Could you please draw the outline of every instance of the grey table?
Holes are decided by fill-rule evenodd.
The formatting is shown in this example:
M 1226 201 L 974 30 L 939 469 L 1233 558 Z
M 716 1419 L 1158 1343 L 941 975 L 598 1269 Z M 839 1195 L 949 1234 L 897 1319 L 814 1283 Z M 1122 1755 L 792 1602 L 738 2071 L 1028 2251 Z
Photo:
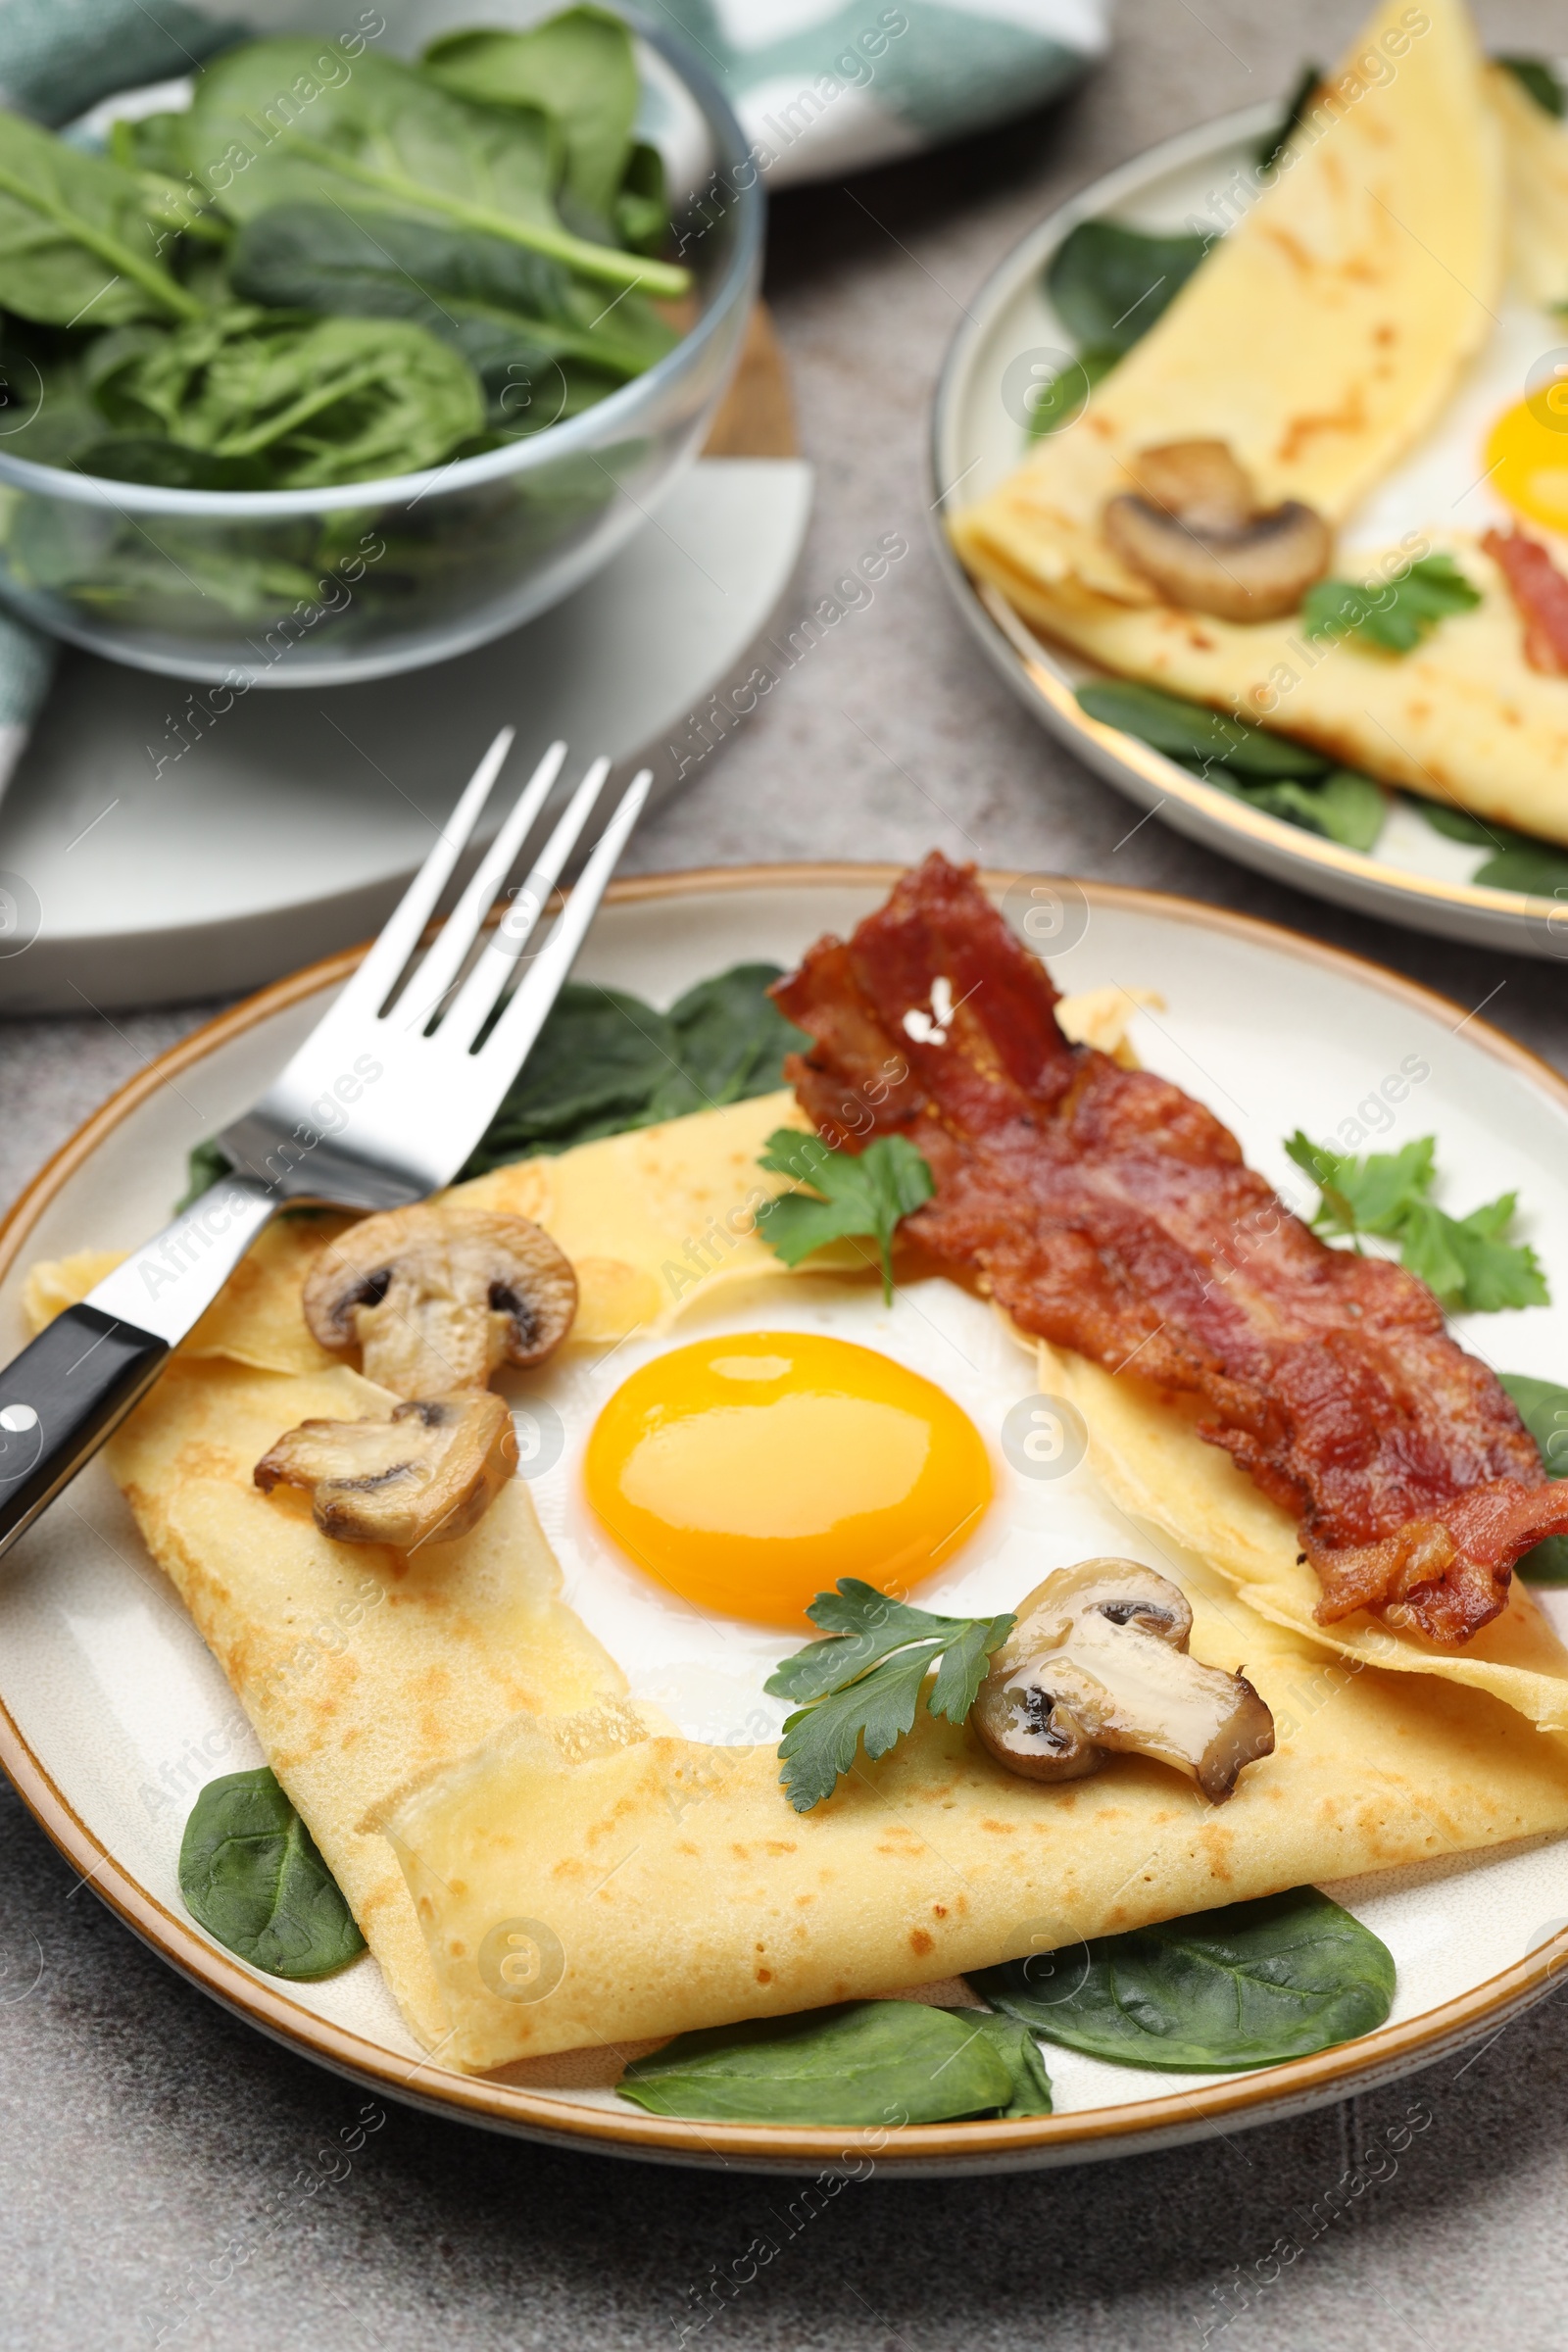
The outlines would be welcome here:
M 0 1889 L 0 2332 L 29 2352 L 173 2345 L 233 2351 L 675 2345 L 710 2287 L 765 2230 L 783 2249 L 703 2330 L 711 2345 L 865 2352 L 1202 2346 L 1227 2333 L 1240 2348 L 1549 2352 L 1563 2342 L 1563 2147 L 1568 2138 L 1568 2010 L 1549 2002 L 1489 2043 L 1386 2092 L 1300 2121 L 1159 2156 L 979 2183 L 902 2186 L 873 2178 L 803 2206 L 798 2182 L 666 2171 L 545 2152 L 394 2109 L 337 2183 L 311 2190 L 313 2152 L 358 2112 L 360 2093 L 261 2040 L 183 1984 L 94 1903 L 7 1792 L 0 1800 L 5 1875 Z M 1346 0 L 1318 0 L 1311 15 L 1254 0 L 1122 0 L 1117 56 L 1066 106 L 945 155 L 777 203 L 770 284 L 821 489 L 801 612 L 889 531 L 910 546 L 875 595 L 829 633 L 635 846 L 642 867 L 825 856 L 912 859 L 927 849 L 1112 878 L 1235 906 L 1352 947 L 1440 987 L 1568 1068 L 1563 969 L 1470 953 L 1336 914 L 1191 849 L 1086 775 L 1033 727 L 987 669 L 946 601 L 926 544 L 924 432 L 935 368 L 970 292 L 1012 239 L 1070 189 L 1161 135 L 1288 85 L 1305 48 L 1330 57 L 1363 13 Z M 7 1196 L 106 1092 L 200 1016 L 189 1009 L 0 1028 L 0 1196 Z M 1481 0 L 1490 47 L 1561 49 L 1562 15 L 1545 0 Z

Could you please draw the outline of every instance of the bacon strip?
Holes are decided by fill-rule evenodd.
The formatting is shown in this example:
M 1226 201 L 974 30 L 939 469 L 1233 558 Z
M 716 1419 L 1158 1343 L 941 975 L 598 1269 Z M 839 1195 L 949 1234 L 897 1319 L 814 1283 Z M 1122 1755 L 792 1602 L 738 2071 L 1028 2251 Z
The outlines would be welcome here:
M 1209 1412 L 1200 1428 L 1299 1521 L 1301 1544 L 1323 1586 L 1323 1623 L 1366 1607 L 1444 1645 L 1462 1642 L 1502 1610 L 1516 1558 L 1545 1535 L 1568 1531 L 1568 1482 L 1546 1483 L 1536 1446 L 1495 1376 L 1447 1337 L 1440 1304 L 1420 1281 L 1395 1263 L 1326 1247 L 1245 1163 L 1234 1136 L 1169 1081 L 1066 1043 L 1055 1023 L 1054 984 L 963 870 L 934 853 L 848 941 L 822 940 L 772 993 L 814 1047 L 786 1065 L 800 1101 L 829 1142 L 854 1150 L 892 1128 L 906 1132 L 930 1161 L 936 1197 L 907 1222 L 910 1235 L 943 1260 L 976 1273 L 1021 1327 L 1104 1365 L 1202 1398 Z
M 1525 655 L 1530 666 L 1550 675 L 1568 675 L 1568 582 L 1544 545 L 1516 527 L 1506 534 L 1494 529 L 1486 534 L 1481 544 L 1501 569 L 1525 626 Z

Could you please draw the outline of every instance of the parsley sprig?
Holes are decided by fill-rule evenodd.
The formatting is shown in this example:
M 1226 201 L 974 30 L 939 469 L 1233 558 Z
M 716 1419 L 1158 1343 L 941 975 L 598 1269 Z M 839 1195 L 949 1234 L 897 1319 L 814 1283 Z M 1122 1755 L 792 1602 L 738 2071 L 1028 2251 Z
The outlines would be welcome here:
M 1322 1199 L 1313 1220 L 1319 1230 L 1329 1235 L 1376 1235 L 1397 1241 L 1402 1263 L 1426 1283 L 1450 1311 L 1492 1311 L 1549 1303 L 1547 1285 L 1533 1248 L 1507 1240 L 1517 1210 L 1517 1196 L 1510 1192 L 1457 1219 L 1447 1214 L 1429 1198 L 1437 1178 L 1435 1138 L 1419 1138 L 1393 1154 L 1342 1155 L 1313 1143 L 1299 1129 L 1286 1144 L 1287 1154 L 1317 1184 Z
M 959 1725 L 972 1707 L 992 1654 L 1009 1634 L 1016 1618 L 1008 1611 L 988 1619 L 943 1617 L 896 1600 L 858 1579 L 840 1579 L 836 1592 L 819 1593 L 806 1613 L 827 1635 L 784 1660 L 764 1687 L 768 1692 L 802 1702 L 786 1721 L 779 1753 L 784 1770 L 780 1777 L 794 1809 L 805 1813 L 832 1792 L 840 1777 L 850 1770 L 861 1739 L 868 1760 L 882 1756 L 912 1729 L 922 1683 L 933 1665 L 941 1661 L 927 1703 L 929 1711 Z
M 1348 637 L 1392 655 L 1410 653 L 1444 617 L 1476 609 L 1483 599 L 1449 555 L 1435 555 L 1415 561 L 1403 576 L 1374 586 L 1339 579 L 1323 579 L 1308 591 L 1302 606 L 1304 633 L 1311 638 L 1331 642 Z
M 858 1155 L 833 1151 L 814 1136 L 784 1127 L 768 1138 L 759 1165 L 815 1190 L 783 1193 L 758 1212 L 757 1227 L 761 1237 L 789 1267 L 834 1240 L 864 1236 L 874 1239 L 880 1254 L 885 1298 L 892 1301 L 892 1238 L 901 1219 L 922 1205 L 936 1190 L 928 1163 L 907 1138 L 898 1133 L 876 1140 Z

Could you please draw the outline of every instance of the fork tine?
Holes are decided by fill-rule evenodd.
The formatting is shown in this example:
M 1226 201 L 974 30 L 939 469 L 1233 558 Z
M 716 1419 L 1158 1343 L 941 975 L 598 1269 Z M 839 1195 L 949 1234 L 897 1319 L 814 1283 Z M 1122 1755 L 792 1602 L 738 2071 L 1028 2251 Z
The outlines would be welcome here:
M 469 1047 L 518 963 L 566 860 L 585 826 L 611 770 L 610 759 L 601 757 L 591 764 L 560 818 L 538 859 L 485 950 L 449 1007 L 438 1031 L 441 1041 L 459 1052 Z
M 521 1066 L 572 966 L 630 834 L 642 812 L 652 782 L 652 771 L 644 767 L 629 786 L 590 857 L 550 938 L 505 1010 L 477 1058 L 482 1062 L 495 1061 L 511 1072 Z
M 438 831 L 437 840 L 361 965 L 338 999 L 336 1008 L 373 1018 L 417 945 L 514 742 L 514 728 L 503 726 L 485 754 L 452 814 Z
M 412 978 L 398 1009 L 411 1008 L 410 1026 L 421 1025 L 439 1004 L 458 974 L 518 853 L 543 808 L 566 755 L 566 743 L 560 739 L 549 748 L 493 841 L 492 846 Z

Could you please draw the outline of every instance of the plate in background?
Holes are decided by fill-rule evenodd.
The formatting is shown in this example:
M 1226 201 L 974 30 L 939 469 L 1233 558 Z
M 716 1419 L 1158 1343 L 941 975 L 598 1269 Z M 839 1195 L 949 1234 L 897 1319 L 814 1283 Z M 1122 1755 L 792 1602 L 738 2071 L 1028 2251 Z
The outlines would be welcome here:
M 941 515 L 992 489 L 1020 463 L 1028 448 L 1021 422 L 1004 402 L 1004 376 L 1027 355 L 1060 361 L 1074 345 L 1046 297 L 1042 275 L 1058 245 L 1079 221 L 1105 217 L 1151 231 L 1184 230 L 1213 193 L 1250 172 L 1260 139 L 1279 122 L 1278 104 L 1250 108 L 1164 142 L 1084 189 L 1019 241 L 968 306 L 968 320 L 953 341 L 938 386 L 933 416 L 933 519 L 941 567 L 960 611 L 992 662 L 1033 714 L 1091 768 L 1185 836 L 1294 888 L 1384 920 L 1471 944 L 1568 959 L 1568 906 L 1563 902 L 1476 884 L 1470 878 L 1490 852 L 1437 835 L 1407 799 L 1398 794 L 1375 851 L 1355 852 L 1251 808 L 1142 742 L 1090 717 L 1076 703 L 1075 687 L 1107 674 L 1081 655 L 1038 633 L 994 588 L 971 581 L 950 545 Z
M 571 2087 L 558 2059 L 553 2083 L 458 2075 L 416 2048 L 368 1955 L 325 1982 L 290 1985 L 253 1971 L 203 1935 L 180 1905 L 175 1867 L 185 1813 L 202 1781 L 263 1760 L 228 1686 L 144 1547 L 102 1461 L 94 1462 L 0 1563 L 0 1760 L 33 1813 L 95 1892 L 192 1983 L 284 2044 L 388 2095 L 542 2141 L 698 2166 L 815 2173 L 864 2163 L 851 2132 L 700 2124 L 646 2115 L 602 2086 Z M 1292 1176 L 1280 1140 L 1297 1124 L 1329 1133 L 1387 1072 L 1417 1052 L 1431 1068 L 1409 1115 L 1438 1131 L 1457 1199 L 1518 1186 L 1561 1304 L 1508 1318 L 1508 1366 L 1550 1376 L 1568 1353 L 1568 1082 L 1482 1021 L 1378 967 L 1248 918 L 1142 892 L 1002 875 L 987 878 L 1012 913 L 1057 917 L 1053 968 L 1071 991 L 1110 984 L 1158 990 L 1166 1007 L 1136 1030 L 1143 1059 L 1220 1109 L 1254 1164 L 1282 1184 Z M 1331 1889 L 1391 1945 L 1400 1973 L 1391 2023 L 1343 2047 L 1250 2075 L 1183 2078 L 1110 2066 L 1061 2048 L 1047 2055 L 1059 2112 L 1046 2119 L 906 2127 L 875 2151 L 883 2178 L 1009 2171 L 1131 2153 L 1284 2117 L 1397 2078 L 1481 2035 L 1552 1988 L 1568 1953 L 1568 1838 L 1416 1867 Z M 134 1244 L 159 1226 L 183 1183 L 186 1151 L 251 1102 L 314 1022 L 356 959 L 348 955 L 285 980 L 184 1040 L 122 1089 L 41 1172 L 0 1229 L 0 1350 L 23 1344 L 20 1284 L 33 1258 Z M 700 978 L 758 956 L 789 963 L 823 930 L 845 935 L 897 879 L 891 866 L 721 869 L 616 883 L 588 939 L 579 973 L 666 1004 Z M 1497 1317 L 1461 1331 L 1495 1349 Z

